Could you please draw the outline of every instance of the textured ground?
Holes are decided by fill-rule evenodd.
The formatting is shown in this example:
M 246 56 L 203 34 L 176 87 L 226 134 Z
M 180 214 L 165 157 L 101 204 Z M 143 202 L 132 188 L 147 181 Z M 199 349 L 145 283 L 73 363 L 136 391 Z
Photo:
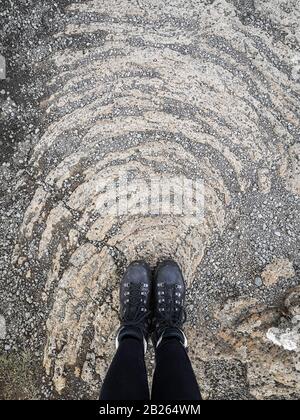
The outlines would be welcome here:
M 300 206 L 299 126 L 300 72 L 300 7 L 298 0 L 143 0 L 43 1 L 0 1 L 0 51 L 7 59 L 7 80 L 0 80 L 0 146 L 0 398 L 96 398 L 114 350 L 114 332 L 118 324 L 118 281 L 127 263 L 136 258 L 146 257 L 152 264 L 169 255 L 182 264 L 189 285 L 187 333 L 190 345 L 190 353 L 205 399 L 298 399 L 300 395 L 300 258 L 299 254 Z M 192 180 L 202 178 L 205 188 L 205 216 L 202 223 L 190 226 L 179 216 L 102 217 L 99 204 L 106 199 L 107 191 L 97 189 L 101 180 L 115 176 L 121 170 L 129 170 L 133 178 L 171 177 L 183 175 Z M 147 362 L 151 373 L 154 358 L 151 351 Z

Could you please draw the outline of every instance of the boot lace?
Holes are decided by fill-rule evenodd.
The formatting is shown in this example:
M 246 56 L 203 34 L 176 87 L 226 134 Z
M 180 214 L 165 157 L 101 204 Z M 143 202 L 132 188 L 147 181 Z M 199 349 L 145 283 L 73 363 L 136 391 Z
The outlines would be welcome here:
M 157 316 L 157 323 L 156 323 L 160 330 L 170 327 L 175 328 L 181 328 L 186 320 L 186 312 L 183 306 L 182 302 L 178 301 L 176 294 L 177 290 L 175 285 L 168 285 L 164 284 L 163 289 L 163 298 L 159 304 L 159 310 Z
M 141 288 L 141 284 L 130 283 L 128 287 L 128 300 L 125 305 L 125 309 L 123 314 L 120 319 L 124 326 L 139 327 L 146 321 L 150 314 L 150 311 L 147 309 L 143 298 L 142 300 Z

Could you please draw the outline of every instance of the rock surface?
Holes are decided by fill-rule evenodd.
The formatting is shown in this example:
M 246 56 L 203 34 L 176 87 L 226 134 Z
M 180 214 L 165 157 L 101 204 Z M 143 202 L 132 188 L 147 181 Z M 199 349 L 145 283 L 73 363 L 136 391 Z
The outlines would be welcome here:
M 187 300 L 188 322 L 186 327 L 192 360 L 204 397 L 214 399 L 300 399 L 299 324 L 300 309 L 299 284 L 300 175 L 299 158 L 300 38 L 299 30 L 300 10 L 299 1 L 189 0 L 111 0 L 36 2 L 29 0 L 11 2 L 4 0 L 0 13 L 1 54 L 7 59 L 7 79 L 0 81 L 1 130 L 0 185 L 0 350 L 2 355 L 29 352 L 40 398 L 96 398 L 114 352 L 114 332 L 118 325 L 118 282 L 127 264 L 135 258 L 146 258 L 153 265 L 164 257 L 173 257 L 182 265 L 189 287 Z M 129 213 L 120 217 L 112 211 L 116 203 L 111 188 L 102 186 L 125 172 L 131 174 L 129 185 L 135 189 L 136 180 L 183 178 L 195 181 L 201 179 L 204 186 L 204 216 L 198 224 L 173 213 L 155 216 Z M 146 361 L 153 371 L 152 351 Z

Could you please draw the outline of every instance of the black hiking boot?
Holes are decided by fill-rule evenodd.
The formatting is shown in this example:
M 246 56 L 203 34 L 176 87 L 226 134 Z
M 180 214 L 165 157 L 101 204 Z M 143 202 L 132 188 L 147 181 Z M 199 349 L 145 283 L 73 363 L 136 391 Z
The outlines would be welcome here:
M 150 305 L 152 284 L 151 279 L 151 270 L 149 265 L 143 261 L 135 261 L 129 265 L 122 279 L 120 287 L 120 317 L 121 325 L 118 331 L 116 339 L 116 347 L 118 348 L 120 341 L 126 337 L 134 338 L 143 341 L 145 353 L 147 349 L 147 343 L 151 325 L 151 314 Z
M 160 263 L 156 271 L 153 288 L 154 300 L 153 327 L 154 331 L 151 338 L 156 349 L 164 339 L 176 338 L 182 343 L 184 347 L 187 347 L 187 340 L 182 330 L 183 325 L 186 320 L 185 303 L 185 292 L 186 294 L 185 282 L 180 268 L 177 263 L 171 260 L 168 260 Z

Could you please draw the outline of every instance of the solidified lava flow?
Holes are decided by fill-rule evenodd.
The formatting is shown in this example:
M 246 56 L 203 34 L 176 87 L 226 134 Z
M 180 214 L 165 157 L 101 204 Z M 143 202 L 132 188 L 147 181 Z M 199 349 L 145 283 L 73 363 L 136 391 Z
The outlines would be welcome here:
M 266 331 L 278 323 L 281 312 L 244 291 L 224 299 L 212 297 L 222 276 L 207 282 L 211 294 L 207 305 L 198 297 L 206 294 L 201 285 L 201 266 L 217 238 L 222 238 L 225 247 L 232 247 L 233 221 L 242 218 L 246 229 L 253 226 L 248 218 L 248 205 L 254 195 L 262 207 L 276 186 L 287 196 L 299 200 L 299 84 L 297 68 L 293 67 L 299 44 L 299 32 L 291 30 L 299 18 L 299 5 L 294 5 L 294 13 L 286 15 L 288 35 L 284 32 L 278 19 L 280 2 L 268 10 L 270 2 L 242 2 L 177 0 L 165 1 L 94 0 L 87 2 L 76 2 L 66 5 L 64 28 L 51 36 L 65 48 L 54 49 L 47 59 L 52 70 L 46 83 L 48 94 L 40 104 L 48 124 L 31 153 L 29 166 L 32 170 L 34 190 L 16 240 L 13 264 L 24 271 L 29 281 L 38 275 L 39 289 L 38 298 L 46 311 L 43 365 L 57 392 L 64 393 L 72 378 L 81 378 L 95 393 L 101 384 L 113 353 L 113 334 L 118 325 L 118 283 L 123 268 L 131 260 L 145 258 L 153 264 L 166 257 L 175 258 L 183 268 L 189 289 L 190 315 L 187 331 L 191 344 L 191 352 L 199 382 L 208 374 L 199 363 L 200 358 L 213 364 L 218 358 L 244 364 L 248 368 L 247 386 L 255 397 L 270 397 L 272 383 L 283 381 L 277 395 L 299 391 L 299 374 L 293 373 L 284 381 L 282 372 L 292 370 L 298 356 L 286 357 L 266 339 Z M 135 186 L 137 180 L 176 179 L 202 180 L 204 195 L 204 216 L 199 223 L 191 223 L 180 215 L 125 214 L 120 216 L 103 207 L 116 205 L 109 188 L 100 188 L 104 180 L 117 179 L 121 173 L 129 174 L 129 185 Z M 201 309 L 207 306 L 214 323 L 207 331 L 202 326 Z M 276 278 L 290 279 L 296 276 L 293 267 L 281 268 Z M 268 361 L 278 357 L 276 368 Z M 240 276 L 236 267 L 233 276 Z

